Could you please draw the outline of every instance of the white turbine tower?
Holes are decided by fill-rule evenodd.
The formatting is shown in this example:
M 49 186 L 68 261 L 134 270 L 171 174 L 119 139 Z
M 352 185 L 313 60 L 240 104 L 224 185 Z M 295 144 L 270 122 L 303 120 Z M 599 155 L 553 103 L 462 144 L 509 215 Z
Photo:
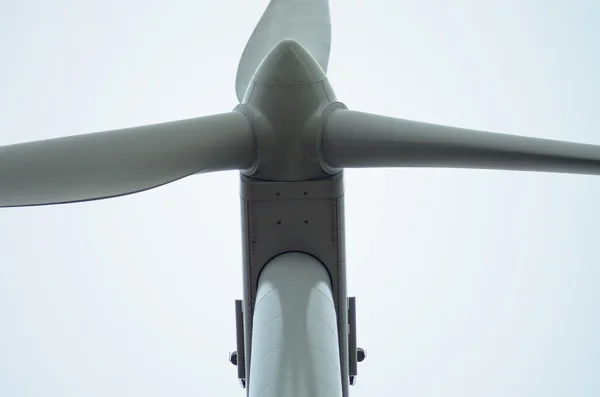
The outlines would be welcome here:
M 350 110 L 337 99 L 326 75 L 330 46 L 329 8 L 327 0 L 272 0 L 249 40 L 241 58 L 236 79 L 236 91 L 240 103 L 233 111 L 194 119 L 0 147 L 0 207 L 58 204 L 115 197 L 147 190 L 197 173 L 240 169 L 244 268 L 244 300 L 236 302 L 238 349 L 232 360 L 237 366 L 238 375 L 249 396 L 347 396 L 364 353 L 356 345 L 354 300 L 346 295 L 344 235 L 343 168 L 362 167 L 450 167 L 593 174 L 600 175 L 600 147 L 596 146 L 463 129 L 403 120 Z

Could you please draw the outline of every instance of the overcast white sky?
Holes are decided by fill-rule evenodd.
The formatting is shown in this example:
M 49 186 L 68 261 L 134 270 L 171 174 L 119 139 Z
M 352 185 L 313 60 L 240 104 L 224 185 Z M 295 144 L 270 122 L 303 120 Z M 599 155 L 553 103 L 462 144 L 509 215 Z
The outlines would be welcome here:
M 347 250 L 350 295 L 357 296 L 359 344 L 368 350 L 368 358 L 359 365 L 359 383 L 351 389 L 353 397 L 378 396 L 596 396 L 600 394 L 600 204 L 600 177 L 508 172 L 411 169 L 351 171 L 346 172 Z M 192 177 L 161 188 L 117 199 L 63 206 L 0 210 L 0 397 L 243 396 L 227 354 L 235 349 L 234 299 L 242 297 L 238 174 L 232 172 Z M 600 49 L 600 5 L 595 1 L 441 1 L 333 0 L 332 5 L 333 39 L 329 75 L 338 97 L 352 109 L 443 124 L 600 144 Z M 0 16 L 0 145 L 227 112 L 235 106 L 234 81 L 239 55 L 268 0 L 139 0 L 117 1 L 3 1 Z

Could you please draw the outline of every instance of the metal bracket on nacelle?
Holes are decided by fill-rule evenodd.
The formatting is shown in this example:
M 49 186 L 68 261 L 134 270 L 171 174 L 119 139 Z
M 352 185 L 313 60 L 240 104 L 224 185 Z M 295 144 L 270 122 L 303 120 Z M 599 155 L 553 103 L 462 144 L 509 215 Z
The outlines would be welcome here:
M 230 353 L 229 360 L 232 364 L 237 366 L 237 372 L 239 381 L 242 388 L 246 388 L 246 379 L 245 356 L 244 322 L 243 319 L 243 300 L 236 300 L 235 303 L 236 327 L 236 351 Z
M 355 385 L 358 372 L 357 367 L 358 362 L 362 362 L 366 357 L 366 351 L 358 346 L 357 348 L 356 303 L 356 297 L 348 297 L 348 341 L 349 363 L 349 369 L 350 385 Z

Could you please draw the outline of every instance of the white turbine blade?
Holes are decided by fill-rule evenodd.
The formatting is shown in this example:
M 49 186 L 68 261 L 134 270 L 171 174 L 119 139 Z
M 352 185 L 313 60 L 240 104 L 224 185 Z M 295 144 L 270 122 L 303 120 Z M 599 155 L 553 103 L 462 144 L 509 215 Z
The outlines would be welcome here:
M 299 43 L 317 60 L 323 71 L 327 72 L 330 49 L 331 35 L 329 0 L 271 0 L 268 6 L 254 30 L 244 49 L 238 68 L 236 79 L 236 94 L 241 103 L 252 76 L 262 60 L 275 45 L 286 39 L 292 39 Z
M 162 185 L 195 173 L 248 168 L 254 160 L 255 151 L 249 123 L 241 113 L 231 112 L 211 116 L 139 127 L 24 143 L 0 147 L 0 207 L 53 204 L 101 199 L 135 193 Z
M 479 131 L 404 120 L 372 114 L 347 110 L 336 110 L 329 116 L 323 135 L 323 156 L 328 165 L 335 168 L 358 167 L 442 167 L 534 171 L 600 175 L 600 146 Z

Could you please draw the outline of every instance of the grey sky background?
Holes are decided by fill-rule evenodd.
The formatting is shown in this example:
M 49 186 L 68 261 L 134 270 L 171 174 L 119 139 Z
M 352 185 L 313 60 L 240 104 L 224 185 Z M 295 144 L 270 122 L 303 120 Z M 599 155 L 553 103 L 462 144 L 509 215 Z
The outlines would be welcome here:
M 600 177 L 468 170 L 387 169 L 346 171 L 347 251 L 350 295 L 357 297 L 359 345 L 369 350 L 352 396 L 597 396 L 600 392 L 600 204 Z M 226 354 L 235 349 L 234 299 L 242 297 L 238 174 L 233 172 L 191 177 L 161 188 L 122 198 L 73 205 L 0 210 L 0 396 L 244 396 Z M 457 126 L 600 144 L 600 50 L 600 5 L 594 1 L 333 1 L 332 6 L 333 39 L 329 75 L 339 99 L 352 109 Z M 228 111 L 235 107 L 234 82 L 238 59 L 268 0 L 74 1 L 3 1 L 0 16 L 0 145 L 173 120 Z

